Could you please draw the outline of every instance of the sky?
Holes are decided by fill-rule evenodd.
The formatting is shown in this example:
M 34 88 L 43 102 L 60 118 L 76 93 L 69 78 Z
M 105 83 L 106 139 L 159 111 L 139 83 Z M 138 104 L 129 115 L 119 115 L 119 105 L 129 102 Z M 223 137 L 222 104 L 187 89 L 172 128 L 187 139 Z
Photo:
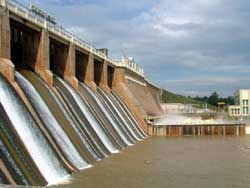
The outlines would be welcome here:
M 242 88 L 250 88 L 250 0 L 42 0 L 18 0 L 25 4 L 34 3 L 55 17 L 58 23 L 98 48 L 105 47 L 109 49 L 110 56 L 120 58 L 124 55 L 134 57 L 135 61 L 144 69 L 146 77 L 153 83 L 160 87 L 176 93 L 191 96 L 200 96 L 209 95 L 215 90 L 222 96 L 234 95 L 235 91 Z

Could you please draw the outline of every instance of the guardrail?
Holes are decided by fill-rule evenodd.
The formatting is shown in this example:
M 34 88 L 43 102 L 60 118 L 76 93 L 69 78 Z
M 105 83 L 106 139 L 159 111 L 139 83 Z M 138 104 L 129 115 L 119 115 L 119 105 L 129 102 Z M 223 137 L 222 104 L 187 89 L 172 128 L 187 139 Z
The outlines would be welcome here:
M 136 64 L 135 63 L 127 64 L 121 61 L 118 61 L 111 59 L 105 54 L 99 51 L 94 47 L 90 45 L 90 43 L 84 40 L 83 40 L 74 34 L 68 31 L 62 27 L 56 24 L 53 24 L 42 17 L 38 15 L 33 12 L 27 7 L 16 0 L 0 0 L 0 4 L 2 7 L 6 7 L 10 12 L 12 12 L 17 15 L 24 18 L 37 25 L 45 29 L 54 34 L 59 36 L 67 41 L 71 42 L 80 47 L 86 50 L 91 52 L 95 55 L 107 61 L 116 66 L 120 66 L 125 67 L 138 74 L 144 77 L 144 73 L 142 68 L 141 68 Z
M 140 66 L 139 68 L 138 64 L 132 62 L 124 61 L 116 61 L 119 66 L 128 68 L 130 70 L 137 73 L 138 74 L 144 77 L 144 71 Z

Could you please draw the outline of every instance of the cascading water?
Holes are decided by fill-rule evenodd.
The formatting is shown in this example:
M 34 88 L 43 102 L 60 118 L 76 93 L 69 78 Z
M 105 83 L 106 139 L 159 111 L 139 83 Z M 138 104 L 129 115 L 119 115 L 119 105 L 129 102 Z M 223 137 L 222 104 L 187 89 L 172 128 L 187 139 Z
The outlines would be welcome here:
M 50 185 L 59 181 L 63 178 L 68 175 L 68 172 L 66 171 L 58 157 L 50 146 L 44 135 L 34 120 L 21 99 L 16 92 L 8 82 L 0 75 L 0 101 L 5 111 L 14 127 L 14 128 L 24 144 L 28 151 L 34 162 L 37 166 L 43 176 Z
M 109 139 L 100 126 L 97 122 L 96 120 L 87 107 L 83 100 L 77 92 L 67 83 L 59 77 L 57 78 L 68 91 L 72 96 L 77 103 L 82 112 L 86 117 L 87 119 L 90 123 L 93 128 L 108 150 L 112 153 L 118 153 L 119 151 L 114 147 Z
M 135 140 L 133 139 L 124 125 L 122 121 L 118 115 L 114 110 L 113 108 L 103 96 L 98 92 L 97 95 L 99 99 L 100 99 L 102 103 L 105 107 L 108 112 L 112 117 L 115 122 L 120 125 L 120 128 L 126 137 L 129 141 L 130 143 L 134 144 L 135 142 Z
M 82 113 L 76 102 L 77 101 L 75 101 L 63 92 L 61 87 L 56 86 L 57 89 L 60 94 L 67 105 L 67 106 L 76 120 L 80 126 L 81 128 L 81 132 L 85 133 L 85 134 L 90 142 L 93 150 L 95 151 L 96 155 L 100 158 L 107 157 L 106 152 L 108 152 L 106 148 L 103 144 L 102 142 L 92 128 L 90 124 Z
M 121 105 L 115 97 L 111 94 L 110 93 L 110 97 L 113 102 L 118 108 L 118 110 L 119 108 L 122 115 L 128 124 L 133 130 L 140 139 L 143 139 L 144 137 L 138 129 L 134 122 L 133 122 L 129 116 L 126 112 L 122 105 Z
M 96 154 L 88 140 L 85 138 L 88 136 L 83 136 L 83 132 L 82 134 L 81 132 L 77 127 L 71 118 L 67 116 L 68 117 L 66 117 L 76 132 L 80 139 L 87 149 L 90 154 L 92 155 L 95 160 L 100 160 L 100 157 Z M 60 107 L 65 115 L 67 114 L 66 110 L 64 108 L 61 103 L 60 104 L 57 98 L 55 98 L 57 101 Z
M 107 119 L 103 112 L 98 106 L 94 99 L 93 98 L 84 88 L 79 82 L 79 93 L 89 110 L 103 130 L 108 137 L 115 148 L 120 149 L 125 148 L 123 147 L 128 146 L 121 140 L 121 138 L 115 130 L 111 124 Z
M 111 93 L 109 96 L 110 99 L 117 108 L 117 110 L 118 108 L 121 115 L 124 119 L 128 126 L 130 126 L 131 129 L 139 139 L 143 139 L 143 136 L 141 134 L 134 125 L 134 124 L 127 115 L 122 107 L 118 102 L 112 95 Z
M 120 129 L 119 125 L 115 122 L 111 116 L 107 111 L 104 106 L 101 102 L 100 100 L 93 92 L 89 87 L 82 83 L 79 84 L 92 96 L 92 97 L 97 104 L 98 106 L 108 119 L 108 120 L 117 132 L 122 139 L 125 144 L 128 145 L 132 145 L 132 143 L 128 140 L 124 134 Z
M 15 173 L 15 179 L 18 179 L 20 184 L 25 185 L 29 185 L 29 184 L 24 175 L 17 165 L 12 157 L 5 146 L 1 139 L 0 140 L 0 158 L 5 161 L 6 165 L 7 163 L 9 167 L 13 173 L 14 175 Z
M 144 137 L 145 138 L 147 137 L 146 133 L 145 133 L 135 118 L 130 111 L 127 106 L 121 99 L 117 94 L 116 92 L 112 91 L 112 94 L 111 95 L 115 98 L 116 98 L 119 103 L 120 103 L 127 114 L 129 118 L 130 118 L 133 123 L 141 133 Z
M 120 111 L 117 107 L 105 92 L 99 88 L 98 87 L 98 92 L 103 96 L 106 101 L 108 101 L 108 102 L 114 110 L 115 112 L 122 121 L 123 124 L 126 128 L 131 136 L 134 140 L 141 140 L 134 132 L 130 126 L 126 121 L 124 117 L 122 115 Z
M 5 153 L 2 149 L 2 154 L 0 154 L 0 158 L 3 160 L 8 161 L 7 163 L 10 164 L 14 164 L 15 160 L 16 164 L 20 169 L 20 170 L 16 168 L 12 168 L 10 167 L 14 165 L 7 165 L 7 169 L 9 167 L 14 180 L 17 184 L 22 185 L 28 185 L 28 183 L 32 185 L 33 184 L 42 185 L 46 184 L 42 176 L 32 161 L 22 144 L 22 142 L 17 135 L 16 136 L 14 129 L 13 131 L 13 126 L 6 113 L 1 103 L 0 104 L 0 140 L 2 140 L 2 147 L 6 147 L 11 154 L 1 156 Z M 11 162 L 8 160 L 12 160 L 14 162 Z
M 39 94 L 29 81 L 23 77 L 20 73 L 16 72 L 16 77 L 17 81 L 30 101 L 40 118 L 55 140 L 57 144 L 63 153 L 70 162 L 72 164 L 78 169 L 82 169 L 90 167 L 90 166 L 81 156 L 72 143 L 67 135 L 61 127 L 58 122 L 55 118 L 52 113 Z
M 91 143 L 91 142 L 86 134 L 81 130 L 80 126 L 77 122 L 77 121 L 73 120 L 73 114 L 69 115 L 70 111 L 66 110 L 64 104 L 63 106 L 62 102 L 52 89 L 40 78 L 34 73 L 30 71 L 26 70 L 22 70 L 21 72 L 24 77 L 30 81 L 30 82 L 37 90 L 52 112 L 56 119 L 60 121 L 60 125 L 65 127 L 69 126 L 72 128 L 75 134 L 70 135 L 72 136 L 75 140 L 79 138 L 79 139 L 82 144 L 75 143 L 77 144 L 74 145 L 79 145 L 78 148 L 81 147 L 84 149 L 82 155 L 91 161 L 92 160 L 100 160 L 100 158 L 95 152 Z M 69 134 L 70 132 L 69 127 L 68 128 L 67 130 Z M 89 156 L 90 153 L 92 157 Z

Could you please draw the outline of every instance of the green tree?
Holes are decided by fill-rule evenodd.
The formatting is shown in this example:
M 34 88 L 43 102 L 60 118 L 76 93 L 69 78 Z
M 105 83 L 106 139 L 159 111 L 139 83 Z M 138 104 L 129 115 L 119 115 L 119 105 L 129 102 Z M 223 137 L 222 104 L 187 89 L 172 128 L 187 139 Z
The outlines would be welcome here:
M 212 105 L 217 106 L 217 104 L 219 101 L 219 95 L 215 90 L 210 96 L 207 101 L 208 103 Z

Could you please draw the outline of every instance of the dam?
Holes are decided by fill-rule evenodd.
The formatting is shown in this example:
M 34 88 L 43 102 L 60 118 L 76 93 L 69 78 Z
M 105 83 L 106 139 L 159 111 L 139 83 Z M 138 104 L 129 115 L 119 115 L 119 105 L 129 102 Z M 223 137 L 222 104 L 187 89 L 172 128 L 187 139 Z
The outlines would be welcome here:
M 148 113 L 144 105 L 146 100 L 151 114 L 156 116 L 161 110 L 158 103 L 160 90 L 149 82 L 144 75 L 143 69 L 136 64 L 128 60 L 119 61 L 111 59 L 105 51 L 97 49 L 57 24 L 54 19 L 35 6 L 28 7 L 15 0 L 0 0 L 0 112 L 0 125 L 1 129 L 0 138 L 0 184 L 40 186 L 52 185 L 62 181 L 71 174 L 93 167 L 96 162 L 115 154 L 147 138 L 147 126 L 144 120 Z
M 58 24 L 55 19 L 34 5 L 28 7 L 17 0 L 0 0 L 0 187 L 31 187 L 35 186 L 44 187 L 88 187 L 99 188 L 122 187 L 143 187 L 147 188 L 156 187 L 197 187 L 197 183 L 203 187 L 231 187 L 246 187 L 250 184 L 249 177 L 249 140 L 245 133 L 245 124 L 210 124 L 182 125 L 177 124 L 165 125 L 152 125 L 147 122 L 148 117 L 157 117 L 164 113 L 160 101 L 161 90 L 147 79 L 142 68 L 128 58 L 122 60 L 112 59 L 105 48 L 98 49 L 82 39 L 68 31 Z M 214 139 L 213 135 L 219 136 Z

